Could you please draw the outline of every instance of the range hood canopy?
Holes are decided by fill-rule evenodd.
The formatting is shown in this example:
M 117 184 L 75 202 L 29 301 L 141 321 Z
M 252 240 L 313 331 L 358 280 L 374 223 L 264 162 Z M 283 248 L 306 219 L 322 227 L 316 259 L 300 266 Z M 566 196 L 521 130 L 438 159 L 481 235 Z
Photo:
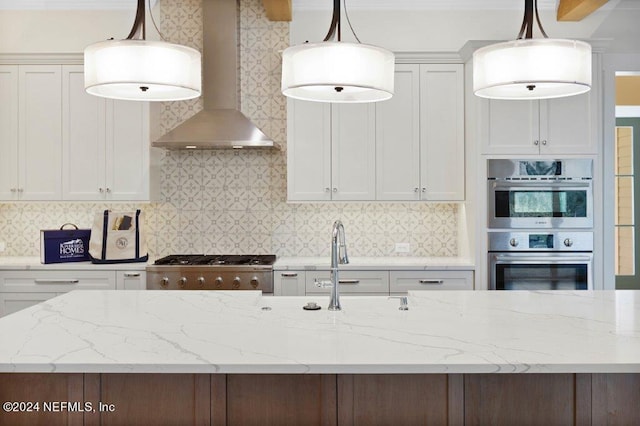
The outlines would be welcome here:
M 239 53 L 238 49 L 239 31 L 239 6 L 236 0 L 202 0 L 203 14 L 203 92 L 204 109 L 152 143 L 152 146 L 169 149 L 210 149 L 257 148 L 280 149 L 279 145 L 269 138 L 238 109 L 239 79 Z

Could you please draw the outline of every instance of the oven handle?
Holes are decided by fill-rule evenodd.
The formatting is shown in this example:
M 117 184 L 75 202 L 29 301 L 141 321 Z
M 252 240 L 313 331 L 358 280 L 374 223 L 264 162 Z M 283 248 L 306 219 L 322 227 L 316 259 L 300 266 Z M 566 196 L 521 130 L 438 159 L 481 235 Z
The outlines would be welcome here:
M 495 261 L 500 262 L 510 261 L 515 264 L 517 260 L 517 263 L 532 262 L 560 262 L 564 263 L 571 262 L 592 262 L 592 256 L 544 256 L 526 255 L 522 256 L 506 255 L 494 255 Z
M 528 181 L 524 182 L 512 181 L 499 181 L 497 180 L 493 182 L 493 188 L 518 187 L 516 188 L 539 187 L 564 188 L 587 188 L 591 186 L 591 181 L 582 181 L 578 182 L 574 181 L 565 181 L 561 182 L 551 181 Z

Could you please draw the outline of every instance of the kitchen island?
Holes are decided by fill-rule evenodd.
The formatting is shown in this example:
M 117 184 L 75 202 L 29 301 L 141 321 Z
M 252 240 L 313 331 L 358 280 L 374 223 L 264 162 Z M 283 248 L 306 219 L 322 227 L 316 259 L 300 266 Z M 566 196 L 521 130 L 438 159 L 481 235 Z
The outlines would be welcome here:
M 0 319 L 0 402 L 57 401 L 77 402 L 70 411 L 0 412 L 0 424 L 28 424 L 38 417 L 63 424 L 395 424 L 635 424 L 640 423 L 640 291 L 517 292 L 442 291 L 410 293 L 408 311 L 398 310 L 399 300 L 382 297 L 342 297 L 342 312 L 328 312 L 326 296 L 313 298 L 322 308 L 314 312 L 301 309 L 312 298 L 307 297 L 264 297 L 258 292 L 75 291 Z

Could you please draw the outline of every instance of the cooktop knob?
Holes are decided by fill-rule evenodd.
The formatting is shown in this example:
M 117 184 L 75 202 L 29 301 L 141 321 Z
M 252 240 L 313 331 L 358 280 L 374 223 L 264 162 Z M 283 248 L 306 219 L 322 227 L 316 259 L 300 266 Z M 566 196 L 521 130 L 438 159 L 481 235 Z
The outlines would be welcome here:
M 234 289 L 238 289 L 240 286 L 241 281 L 240 277 L 236 276 L 233 281 L 233 285 L 232 285 Z
M 215 286 L 217 287 L 221 287 L 223 283 L 223 281 L 222 277 L 218 276 L 215 280 Z
M 257 276 L 253 276 L 250 281 L 251 286 L 255 289 L 256 288 L 257 288 L 259 284 L 259 280 L 258 280 Z
M 161 286 L 166 287 L 167 287 L 169 283 L 169 279 L 167 277 L 163 277 L 160 282 Z
M 509 242 L 510 246 L 515 247 L 517 247 L 519 243 L 517 239 L 515 238 L 511 238 Z
M 181 277 L 178 282 L 180 286 L 180 287 L 184 287 L 185 286 L 187 282 L 187 278 L 185 277 Z
M 571 247 L 573 245 L 573 241 L 569 238 L 566 238 L 564 241 L 564 245 L 567 247 Z
M 205 283 L 205 278 L 203 276 L 199 276 L 201 277 L 198 277 L 197 281 L 200 286 L 203 287 Z

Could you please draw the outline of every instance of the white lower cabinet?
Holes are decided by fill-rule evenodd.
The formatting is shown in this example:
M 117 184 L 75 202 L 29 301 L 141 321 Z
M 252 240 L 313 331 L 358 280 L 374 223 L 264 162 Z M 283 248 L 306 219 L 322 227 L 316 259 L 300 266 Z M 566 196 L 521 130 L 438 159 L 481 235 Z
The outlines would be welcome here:
M 145 270 L 139 270 L 133 271 L 134 270 L 129 270 L 125 271 L 116 271 L 116 290 L 146 290 L 146 274 Z
M 305 295 L 305 280 L 306 272 L 303 270 L 288 270 L 284 271 L 274 271 L 274 296 L 301 296 Z
M 345 295 L 389 295 L 389 275 L 388 271 L 364 271 L 342 270 L 339 273 L 339 293 Z M 306 294 L 328 294 L 332 291 L 330 287 L 321 288 L 316 285 L 316 281 L 330 281 L 330 271 L 307 271 L 305 280 Z
M 474 290 L 473 271 L 390 271 L 390 294 L 395 295 L 405 294 L 409 291 L 422 290 Z
M 109 270 L 0 270 L 0 317 L 34 305 L 73 290 L 142 290 L 146 288 L 146 273 L 144 269 L 138 270 Z

